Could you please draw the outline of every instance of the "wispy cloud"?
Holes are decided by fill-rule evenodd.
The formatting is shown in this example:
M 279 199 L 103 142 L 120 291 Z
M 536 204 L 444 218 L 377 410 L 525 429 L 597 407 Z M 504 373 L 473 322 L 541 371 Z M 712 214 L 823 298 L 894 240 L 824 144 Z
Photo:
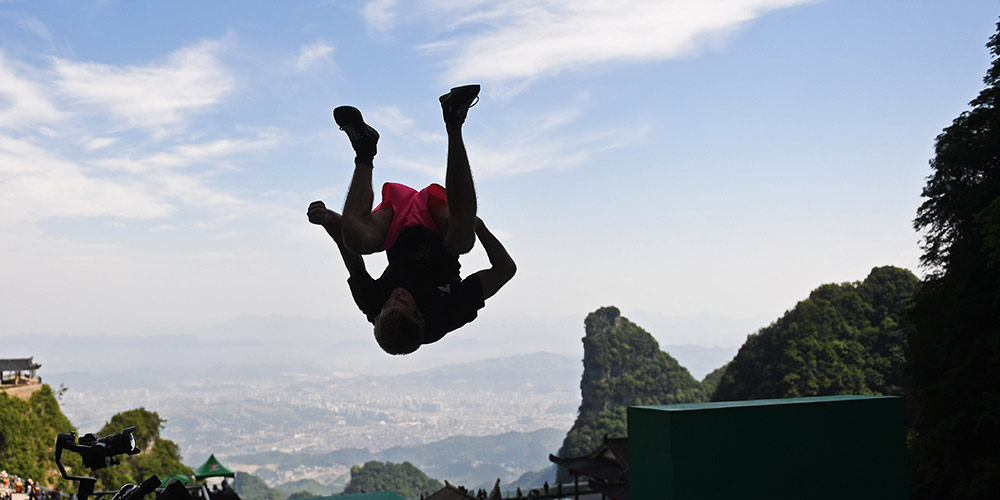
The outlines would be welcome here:
M 16 139 L 0 135 L 0 197 L 0 210 L 7 221 L 33 222 L 55 217 L 69 219 L 104 217 L 123 219 L 154 219 L 168 217 L 184 207 L 220 207 L 230 212 L 249 204 L 234 195 L 207 182 L 212 170 L 229 158 L 253 151 L 271 148 L 278 141 L 273 137 L 238 140 L 221 140 L 200 144 L 179 145 L 163 153 L 156 153 L 136 159 L 121 157 L 106 157 L 84 162 L 64 158 L 29 140 Z M 179 168 L 193 165 L 203 166 L 193 171 Z M 82 146 L 88 149 L 92 141 Z
M 469 148 L 474 154 L 475 171 L 478 178 L 500 177 L 545 169 L 570 169 L 590 161 L 594 156 L 606 151 L 627 147 L 644 141 L 652 128 L 650 124 L 640 124 L 626 129 L 597 130 L 576 135 L 569 135 L 547 138 L 542 134 L 524 134 L 501 144 L 470 143 Z
M 29 141 L 10 138 L 0 135 L 0 175 L 5 181 L 0 183 L 0 209 L 6 221 L 35 221 L 51 217 L 73 218 L 84 217 L 150 218 L 166 216 L 175 208 L 155 193 L 156 189 L 138 179 L 104 179 L 87 174 L 79 164 L 60 157 Z
M 578 128 L 588 98 L 584 94 L 567 106 L 538 115 L 532 126 L 522 129 L 519 133 L 466 141 L 476 178 L 485 179 L 519 174 L 544 169 L 570 169 L 585 163 L 602 152 L 639 144 L 647 140 L 653 126 L 648 123 L 631 124 L 628 128 L 611 128 L 567 131 L 568 127 Z M 411 153 L 405 156 L 388 152 L 382 156 L 386 163 L 398 168 L 419 173 L 428 177 L 440 179 L 444 178 L 445 168 L 440 159 L 441 155 L 425 156 Z M 415 127 L 407 126 L 402 132 L 412 137 L 416 136 Z M 440 137 L 441 142 L 447 139 Z
M 407 17 L 417 23 L 435 19 L 446 34 L 422 46 L 427 50 L 447 53 L 441 77 L 446 81 L 490 81 L 515 85 L 564 72 L 612 62 L 657 61 L 693 55 L 725 38 L 744 24 L 768 12 L 810 2 L 815 0 L 626 0 L 615 2 L 600 0 L 513 0 L 502 2 L 462 2 L 442 0 L 434 2 L 417 2 L 406 6 Z M 374 27 L 383 26 L 389 14 L 365 16 Z M 369 3 L 372 11 L 390 10 L 381 2 Z M 390 11 L 396 16 L 405 9 L 398 5 Z
M 62 117 L 62 113 L 56 109 L 47 97 L 43 86 L 19 75 L 19 72 L 24 72 L 27 68 L 17 68 L 14 62 L 7 60 L 4 51 L 0 48 L 0 129 L 20 129 L 25 127 L 56 120 Z
M 379 31 L 384 31 L 392 27 L 396 19 L 396 0 L 374 0 L 366 4 L 363 10 L 363 15 L 367 23 L 370 27 Z
M 113 144 L 116 140 L 116 138 L 110 137 L 98 137 L 100 138 L 95 138 L 86 142 L 85 148 L 89 150 L 97 150 L 105 148 Z
M 229 135 L 212 131 L 209 140 L 205 129 L 151 141 L 136 141 L 136 132 L 159 131 L 166 126 L 178 131 L 198 114 L 221 102 L 236 83 L 218 57 L 221 42 L 203 42 L 176 50 L 160 62 L 125 67 L 52 58 L 49 69 L 8 60 L 0 50 L 0 211 L 6 224 L 18 223 L 31 224 L 51 218 L 163 219 L 167 221 L 188 207 L 222 207 L 212 213 L 222 217 L 248 205 L 227 188 L 212 184 L 212 178 L 221 171 L 238 167 L 238 159 L 273 148 L 285 139 L 283 132 L 269 128 Z M 94 119 L 94 115 L 111 115 L 108 124 Z M 84 135 L 76 127 L 81 120 L 88 125 Z
M 90 163 L 103 169 L 141 174 L 164 170 L 169 170 L 208 164 L 217 164 L 221 160 L 247 153 L 269 149 L 283 140 L 281 134 L 274 132 L 265 132 L 254 138 L 222 139 L 201 143 L 185 143 L 166 150 L 134 156 L 117 156 L 98 159 Z
M 18 18 L 17 22 L 20 27 L 46 41 L 51 42 L 53 38 L 47 27 L 35 17 L 23 15 Z
M 411 117 L 405 114 L 397 106 L 386 106 L 373 109 L 368 115 L 371 119 L 370 122 L 375 125 L 378 130 L 389 132 L 398 136 L 424 143 L 437 143 L 445 141 L 445 134 L 437 132 L 429 132 L 417 129 L 417 121 Z
M 299 53 L 296 63 L 296 69 L 299 71 L 304 71 L 314 65 L 324 61 L 331 62 L 330 55 L 335 51 L 335 47 L 322 41 L 318 41 L 311 44 L 301 47 Z
M 147 65 L 122 67 L 93 62 L 80 62 L 57 58 L 52 59 L 57 78 L 55 84 L 62 94 L 78 102 L 95 106 L 127 122 L 130 126 L 155 129 L 182 124 L 187 116 L 204 110 L 218 103 L 236 84 L 217 56 L 222 43 L 214 41 L 206 41 L 174 51 L 164 61 Z

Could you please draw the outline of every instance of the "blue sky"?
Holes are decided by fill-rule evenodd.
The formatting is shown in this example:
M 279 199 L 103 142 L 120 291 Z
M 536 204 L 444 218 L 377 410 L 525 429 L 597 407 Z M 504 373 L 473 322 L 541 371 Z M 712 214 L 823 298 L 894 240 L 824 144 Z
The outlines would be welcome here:
M 615 305 L 666 344 L 736 346 L 824 283 L 862 280 L 874 266 L 894 265 L 918 270 L 919 236 L 911 227 L 937 134 L 975 98 L 990 60 L 985 45 L 1000 15 L 998 0 L 930 1 L 772 0 L 648 1 L 508 1 L 125 2 L 105 1 L 0 1 L 0 335 L 40 333 L 133 335 L 201 331 L 245 317 L 326 319 L 338 325 L 329 335 L 367 340 L 370 332 L 349 294 L 335 249 L 321 229 L 305 222 L 305 208 L 316 198 L 340 208 L 351 173 L 353 152 L 329 114 L 336 105 L 355 104 L 381 133 L 374 179 L 418 185 L 444 181 L 445 140 L 436 96 L 457 85 L 478 81 L 485 90 L 464 128 L 483 217 L 519 263 L 519 275 L 489 303 L 477 322 L 441 341 L 469 347 L 462 356 L 536 350 L 578 353 L 584 315 L 603 305 Z M 487 263 L 479 247 L 462 262 L 467 274 Z M 384 266 L 383 256 L 366 259 L 374 273 Z

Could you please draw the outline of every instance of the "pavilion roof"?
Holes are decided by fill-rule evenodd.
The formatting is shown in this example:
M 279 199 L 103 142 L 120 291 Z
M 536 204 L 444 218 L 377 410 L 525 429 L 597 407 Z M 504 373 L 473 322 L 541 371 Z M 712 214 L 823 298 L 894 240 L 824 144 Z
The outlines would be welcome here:
M 601 446 L 585 456 L 564 458 L 551 455 L 549 460 L 567 469 L 572 473 L 589 477 L 607 484 L 626 484 L 628 480 L 628 443 L 627 438 L 610 438 L 604 436 Z
M 33 357 L 27 358 L 16 358 L 0 359 L 0 370 L 4 371 L 25 370 L 36 370 L 42 366 L 40 364 L 33 362 Z

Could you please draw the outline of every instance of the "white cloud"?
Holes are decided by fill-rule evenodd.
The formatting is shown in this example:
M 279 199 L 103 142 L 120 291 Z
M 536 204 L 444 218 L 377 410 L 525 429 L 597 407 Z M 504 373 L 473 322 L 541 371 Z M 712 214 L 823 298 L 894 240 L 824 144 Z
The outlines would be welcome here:
M 406 115 L 396 106 L 386 106 L 373 109 L 370 113 L 365 113 L 370 117 L 365 119 L 370 122 L 377 129 L 383 132 L 387 131 L 399 136 L 408 136 L 414 133 L 416 122 L 412 117 Z
M 11 129 L 19 129 L 30 125 L 54 121 L 62 118 L 63 114 L 55 108 L 46 96 L 44 89 L 40 85 L 19 76 L 14 68 L 14 64 L 6 59 L 4 51 L 0 48 L 0 128 Z
M 572 125 L 581 112 L 578 107 L 569 107 L 538 116 L 537 124 L 516 135 L 482 140 L 465 140 L 476 177 L 484 179 L 514 175 L 544 169 L 569 169 L 583 164 L 601 152 L 638 144 L 646 140 L 652 128 L 650 124 L 643 123 L 635 124 L 629 128 L 597 130 L 569 133 L 559 130 L 561 126 Z M 414 155 L 403 156 L 390 154 L 383 155 L 383 161 L 397 168 L 419 173 L 430 178 L 444 179 L 445 169 L 438 153 L 434 157 Z
M 301 47 L 299 53 L 296 63 L 296 69 L 299 71 L 304 71 L 315 64 L 324 60 L 330 62 L 330 54 L 334 53 L 335 47 L 324 42 L 320 41 Z
M 556 137 L 545 137 L 540 132 L 526 134 L 499 145 L 484 144 L 477 142 L 470 142 L 468 146 L 477 178 L 499 177 L 546 169 L 569 169 L 585 163 L 592 157 L 602 152 L 636 144 L 645 140 L 652 126 L 646 124 L 639 124 L 627 129 L 597 131 L 586 133 Z
M 249 203 L 204 181 L 229 159 L 241 154 L 270 148 L 281 139 L 277 134 L 266 133 L 251 139 L 226 139 L 197 144 L 181 144 L 165 152 L 134 159 L 123 157 L 104 157 L 83 163 L 66 159 L 31 141 L 0 135 L 0 212 L 5 222 L 35 222 L 48 218 L 84 218 L 105 217 L 127 219 L 148 219 L 165 218 L 186 207 L 215 207 L 225 209 L 215 214 L 223 220 L 232 216 L 236 208 L 246 209 Z M 113 138 L 96 138 L 81 145 L 85 150 L 98 151 L 114 143 Z M 209 168 L 178 171 L 196 165 Z
M 387 132 L 406 139 L 423 143 L 442 143 L 446 141 L 446 135 L 440 132 L 431 132 L 417 128 L 417 121 L 410 116 L 405 114 L 396 106 L 381 106 L 373 109 L 369 112 L 365 112 L 365 120 L 382 134 Z
M 89 150 L 97 150 L 105 148 L 113 144 L 117 140 L 112 137 L 100 137 L 87 141 L 85 148 Z
M 368 25 L 373 28 L 380 31 L 384 31 L 392 27 L 396 19 L 396 14 L 395 10 L 396 4 L 396 0 L 373 0 L 364 6 L 363 15 Z
M 476 3 L 447 1 L 414 4 L 411 16 L 416 20 L 436 19 L 451 34 L 425 45 L 424 49 L 448 53 L 442 77 L 446 81 L 487 81 L 517 83 L 554 75 L 561 72 L 612 62 L 630 62 L 664 60 L 693 55 L 711 43 L 727 36 L 744 24 L 770 11 L 807 3 L 815 0 L 635 0 L 612 2 L 604 0 L 511 0 L 504 2 L 480 2 Z
M 86 63 L 54 58 L 53 65 L 57 75 L 55 83 L 61 92 L 75 100 L 100 107 L 132 126 L 156 129 L 160 127 L 182 124 L 187 115 L 202 111 L 218 103 L 236 84 L 217 56 L 221 46 L 219 42 L 202 42 L 174 51 L 163 63 L 123 67 L 91 62 Z
M 174 210 L 173 206 L 155 194 L 156 190 L 141 180 L 109 180 L 89 176 L 78 164 L 58 157 L 31 142 L 0 136 L 0 196 L 0 213 L 4 214 L 4 221 L 35 221 L 50 217 L 74 218 L 79 217 L 153 218 L 167 215 Z
M 235 160 L 246 154 L 262 152 L 285 140 L 283 132 L 271 128 L 198 142 L 183 139 L 148 143 L 130 141 L 132 129 L 152 128 L 157 133 L 161 127 L 185 125 L 190 116 L 216 105 L 235 84 L 217 57 L 219 43 L 204 42 L 175 51 L 162 62 L 125 67 L 52 58 L 52 78 L 42 79 L 44 70 L 6 60 L 0 50 L 0 203 L 1 223 L 7 227 L 21 227 L 41 231 L 35 224 L 46 219 L 110 218 L 107 228 L 129 219 L 163 219 L 158 227 L 174 227 L 189 214 L 197 212 L 200 223 L 208 227 L 252 210 L 251 203 L 234 195 L 232 190 L 212 184 L 211 179 L 222 170 L 239 167 Z M 94 111 L 118 118 L 109 132 L 95 131 Z M 58 111 L 45 96 L 66 97 L 67 111 Z M 81 119 L 87 124 L 87 134 L 73 128 Z M 24 135 L 3 134 L 3 129 L 16 129 Z M 192 137 L 202 137 L 206 133 L 196 131 Z
M 221 160 L 245 153 L 269 149 L 283 140 L 283 136 L 274 132 L 265 132 L 252 139 L 222 139 L 203 143 L 178 145 L 168 150 L 137 157 L 107 157 L 91 161 L 93 165 L 106 169 L 141 174 L 162 170 L 190 167 L 207 163 L 216 164 Z

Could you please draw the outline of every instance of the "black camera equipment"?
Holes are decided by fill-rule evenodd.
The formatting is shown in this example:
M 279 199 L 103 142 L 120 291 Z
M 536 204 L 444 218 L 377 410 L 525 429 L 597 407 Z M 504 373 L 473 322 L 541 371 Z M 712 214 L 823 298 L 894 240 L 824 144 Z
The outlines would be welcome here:
M 85 500 L 94 493 L 96 478 L 84 476 L 69 476 L 61 460 L 63 449 L 80 454 L 85 467 L 94 470 L 120 464 L 117 456 L 122 454 L 135 455 L 141 452 L 136 446 L 133 434 L 135 426 L 126 427 L 121 433 L 98 438 L 95 434 L 86 434 L 77 441 L 74 433 L 60 433 L 57 437 L 55 453 L 55 460 L 62 477 L 68 480 L 80 482 L 76 500 Z M 163 484 L 157 476 L 151 476 L 139 485 L 129 483 L 123 486 L 111 500 L 140 500 Z M 171 479 L 166 486 L 157 496 L 157 500 L 194 500 L 182 484 L 175 479 Z

